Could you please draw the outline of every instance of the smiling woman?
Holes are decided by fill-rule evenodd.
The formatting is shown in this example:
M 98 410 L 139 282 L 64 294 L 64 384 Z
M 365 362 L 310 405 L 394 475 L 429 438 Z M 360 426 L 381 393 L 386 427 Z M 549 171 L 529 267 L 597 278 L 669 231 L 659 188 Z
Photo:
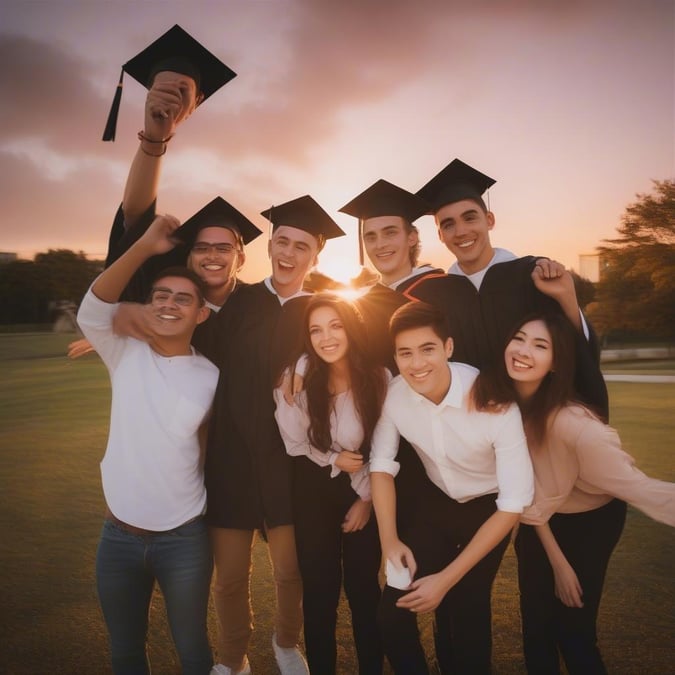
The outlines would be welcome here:
M 383 656 L 376 626 L 376 610 L 380 595 L 378 576 L 381 558 L 375 519 L 372 515 L 368 463 L 370 443 L 386 392 L 387 372 L 370 358 L 365 323 L 354 305 L 331 294 L 318 293 L 309 300 L 304 317 L 303 334 L 308 363 L 305 379 L 305 390 L 296 395 L 291 405 L 279 389 L 275 390 L 276 417 L 287 452 L 293 459 L 293 498 L 297 549 L 303 584 L 304 635 L 310 672 L 336 673 L 337 657 L 336 624 L 338 603 L 342 584 L 349 602 L 360 673 L 381 673 Z
M 495 374 L 484 369 L 480 394 L 475 400 L 477 407 L 516 401 L 521 411 L 535 477 L 534 499 L 522 514 L 514 545 L 517 554 L 524 650 L 528 672 L 557 672 L 561 656 L 569 673 L 606 672 L 598 642 L 596 626 L 607 568 L 624 526 L 627 502 L 659 522 L 675 527 L 675 483 L 650 478 L 636 467 L 634 459 L 622 449 L 618 433 L 575 399 L 573 378 L 576 331 L 566 317 L 554 314 L 538 313 L 521 321 L 507 343 L 503 363 Z

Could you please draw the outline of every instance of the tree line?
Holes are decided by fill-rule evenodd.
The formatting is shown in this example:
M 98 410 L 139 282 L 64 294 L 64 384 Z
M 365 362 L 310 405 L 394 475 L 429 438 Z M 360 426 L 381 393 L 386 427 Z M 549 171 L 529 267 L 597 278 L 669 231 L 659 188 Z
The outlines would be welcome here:
M 37 254 L 33 260 L 18 260 L 0 265 L 0 324 L 38 324 L 49 323 L 53 321 L 61 306 L 70 303 L 77 306 L 91 283 L 103 268 L 103 262 L 89 260 L 83 252 L 75 252 L 65 249 L 59 249 Z
M 617 228 L 618 237 L 606 240 L 597 248 L 601 264 L 600 281 L 596 284 L 594 300 L 585 309 L 597 332 L 607 340 L 645 336 L 669 340 L 675 339 L 675 180 L 653 181 L 654 188 L 652 194 L 638 194 L 636 202 L 627 207 Z
M 574 274 L 580 303 L 598 333 L 606 341 L 635 338 L 675 339 L 675 180 L 655 181 L 652 194 L 637 194 L 636 202 L 626 207 L 615 238 L 605 240 L 597 249 L 600 257 L 600 281 L 595 284 Z M 60 249 L 37 254 L 33 261 L 19 260 L 0 265 L 0 324 L 38 324 L 52 322 L 59 307 L 66 303 L 78 304 L 90 284 L 102 268 L 102 262 L 89 260 L 84 253 Z

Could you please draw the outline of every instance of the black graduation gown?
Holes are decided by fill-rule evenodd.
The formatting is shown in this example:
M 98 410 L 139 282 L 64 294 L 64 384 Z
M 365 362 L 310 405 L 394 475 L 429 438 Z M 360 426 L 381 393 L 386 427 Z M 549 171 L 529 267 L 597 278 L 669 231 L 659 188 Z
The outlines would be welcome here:
M 469 364 L 479 368 L 489 367 L 502 358 L 507 338 L 518 322 L 534 311 L 563 311 L 556 301 L 537 290 L 530 276 L 537 258 L 532 255 L 514 260 L 495 264 L 488 269 L 478 291 L 467 277 L 452 274 L 439 277 L 429 277 L 407 292 L 410 298 L 425 301 L 439 308 L 446 314 L 454 344 L 452 360 Z M 606 386 L 599 367 L 599 350 L 595 336 L 592 330 L 590 341 L 580 334 L 577 338 L 575 384 L 578 396 L 606 419 L 608 415 L 608 399 Z
M 186 267 L 189 254 L 187 246 L 179 243 L 174 249 L 164 254 L 151 257 L 141 265 L 125 288 L 121 296 L 120 301 L 145 303 L 148 299 L 153 282 L 162 271 L 170 267 L 177 266 Z M 124 213 L 121 204 L 117 211 L 111 229 L 105 266 L 107 268 L 133 245 L 146 231 L 156 216 L 154 201 L 132 228 L 126 229 L 124 223 Z M 232 295 L 243 286 L 248 284 L 237 279 Z
M 397 371 L 393 355 L 393 346 L 389 332 L 389 322 L 394 311 L 410 300 L 403 293 L 429 275 L 443 274 L 442 269 L 425 270 L 425 271 L 406 280 L 397 286 L 395 290 L 383 284 L 378 283 L 371 287 L 366 293 L 355 300 L 355 304 L 363 316 L 367 331 L 372 357 L 379 363 L 386 366 L 394 375 Z
M 404 294 L 413 289 L 425 279 L 433 277 L 445 275 L 445 271 L 439 268 L 430 268 L 397 284 L 395 290 L 399 293 Z
M 371 357 L 378 363 L 384 365 L 393 373 L 396 369 L 393 357 L 393 348 L 389 333 L 389 320 L 396 309 L 409 301 L 406 297 L 386 286 L 378 283 L 371 287 L 368 292 L 356 299 L 354 303 L 362 315 L 366 328 Z
M 192 343 L 218 366 L 221 374 L 216 392 L 208 437 L 205 470 L 205 480 L 207 491 L 207 522 L 212 526 L 249 530 L 291 524 L 290 458 L 287 454 L 274 417 L 273 389 L 284 366 L 301 352 L 302 326 L 308 295 L 292 299 L 281 305 L 276 295 L 269 291 L 264 281 L 241 288 L 237 294 L 231 297 L 220 312 L 198 327 Z
M 135 273 L 121 295 L 121 301 L 138 302 L 143 303 L 147 301 L 153 281 L 162 270 L 172 266 L 185 266 L 189 252 L 185 246 L 179 245 L 174 249 L 162 255 L 154 256 L 143 263 Z M 121 204 L 117 211 L 110 232 L 105 267 L 107 268 L 133 245 L 146 231 L 155 218 L 156 212 L 156 202 L 153 202 L 147 210 L 131 228 L 125 228 L 124 213 Z
M 397 286 L 396 290 L 379 283 L 370 288 L 368 292 L 356 300 L 356 304 L 363 316 L 366 324 L 369 344 L 373 358 L 379 363 L 383 364 L 395 375 L 398 371 L 394 358 L 394 352 L 389 330 L 389 322 L 394 311 L 411 300 L 402 293 L 430 275 L 443 274 L 442 270 L 435 269 L 425 271 L 416 276 L 406 280 Z M 401 437 L 397 454 L 400 470 L 395 479 L 397 504 L 397 520 L 399 528 L 405 528 L 406 522 L 414 517 L 415 509 L 420 502 L 419 496 L 427 491 L 429 480 L 419 457 L 407 440 Z

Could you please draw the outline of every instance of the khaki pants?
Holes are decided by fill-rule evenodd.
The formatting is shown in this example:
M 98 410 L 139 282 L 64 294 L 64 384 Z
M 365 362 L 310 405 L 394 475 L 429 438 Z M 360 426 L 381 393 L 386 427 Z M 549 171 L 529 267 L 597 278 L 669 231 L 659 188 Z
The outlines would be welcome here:
M 215 581 L 213 587 L 213 597 L 218 623 L 217 648 L 217 662 L 234 669 L 240 668 L 247 651 L 253 627 L 253 616 L 250 599 L 251 553 L 255 531 L 210 527 L 210 532 L 215 564 Z M 282 525 L 266 531 L 276 588 L 276 604 L 275 631 L 278 645 L 282 647 L 295 647 L 298 643 L 302 626 L 302 586 L 296 553 L 294 529 L 292 525 Z

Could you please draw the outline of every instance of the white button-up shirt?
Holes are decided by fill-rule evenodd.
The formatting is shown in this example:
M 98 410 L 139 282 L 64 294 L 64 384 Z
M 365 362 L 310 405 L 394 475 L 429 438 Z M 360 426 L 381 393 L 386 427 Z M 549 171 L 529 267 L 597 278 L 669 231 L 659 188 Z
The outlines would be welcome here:
M 447 363 L 451 373 L 451 385 L 444 399 L 438 405 L 414 391 L 399 374 L 390 384 L 381 418 L 374 434 L 370 459 L 370 471 L 388 473 L 394 476 L 398 473 L 399 463 L 395 460 L 401 435 L 411 443 L 423 463 L 429 479 L 447 495 L 459 502 L 465 502 L 483 495 L 497 493 L 496 506 L 501 511 L 521 513 L 533 500 L 533 472 L 519 410 L 515 403 L 498 412 L 480 412 L 470 408 L 469 393 L 478 373 L 477 369 L 461 363 Z

